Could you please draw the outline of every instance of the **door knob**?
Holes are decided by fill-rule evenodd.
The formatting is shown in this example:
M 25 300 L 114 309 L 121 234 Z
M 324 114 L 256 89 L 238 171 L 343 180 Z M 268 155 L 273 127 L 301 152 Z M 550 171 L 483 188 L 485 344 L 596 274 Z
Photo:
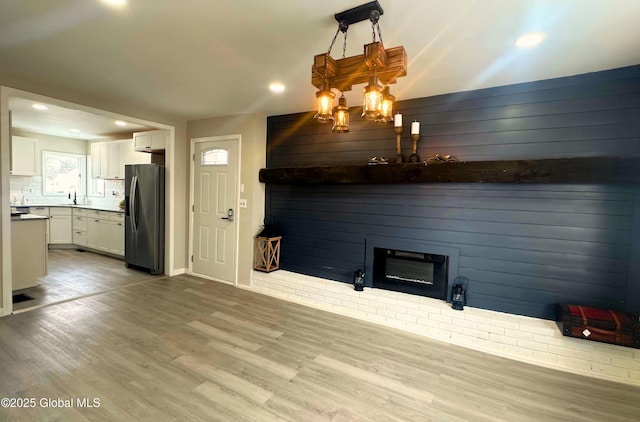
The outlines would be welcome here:
M 227 220 L 230 222 L 233 222 L 234 218 L 234 213 L 233 209 L 229 208 L 227 212 L 227 217 L 223 217 L 220 219 Z

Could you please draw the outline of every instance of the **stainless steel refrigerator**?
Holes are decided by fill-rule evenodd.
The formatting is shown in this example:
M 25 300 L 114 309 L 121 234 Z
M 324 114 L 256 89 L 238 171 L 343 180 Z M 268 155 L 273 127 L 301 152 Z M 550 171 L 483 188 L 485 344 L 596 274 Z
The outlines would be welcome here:
M 164 274 L 164 226 L 165 216 L 164 207 L 165 167 L 154 164 L 125 165 L 125 262 L 126 266 L 148 271 L 152 274 Z

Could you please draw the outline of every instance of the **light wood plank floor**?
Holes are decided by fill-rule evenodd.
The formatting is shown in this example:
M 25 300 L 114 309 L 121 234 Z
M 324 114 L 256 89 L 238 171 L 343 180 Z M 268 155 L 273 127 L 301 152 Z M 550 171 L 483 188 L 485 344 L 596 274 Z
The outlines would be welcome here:
M 272 298 L 230 286 L 181 275 L 134 284 L 100 294 L 0 319 L 0 397 L 40 398 L 100 399 L 100 408 L 44 408 L 14 409 L 0 408 L 0 420 L 32 421 L 36 420 L 211 421 L 537 421 L 639 421 L 640 409 L 640 388 L 568 374 L 500 358 Z
M 48 253 L 48 275 L 40 278 L 38 286 L 20 290 L 13 293 L 25 293 L 35 299 L 14 304 L 14 312 L 40 305 L 46 305 L 106 291 L 123 286 L 157 277 L 141 271 L 126 268 L 123 260 L 90 252 L 82 252 L 72 249 L 50 249 Z

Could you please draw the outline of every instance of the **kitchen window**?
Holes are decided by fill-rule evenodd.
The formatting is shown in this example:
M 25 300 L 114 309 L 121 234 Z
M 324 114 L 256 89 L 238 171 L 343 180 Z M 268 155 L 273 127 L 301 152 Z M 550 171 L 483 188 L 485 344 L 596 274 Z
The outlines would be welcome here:
M 43 194 L 59 196 L 73 194 L 80 196 L 85 195 L 86 165 L 86 157 L 83 155 L 57 152 L 47 151 L 43 151 L 42 171 L 43 173 Z

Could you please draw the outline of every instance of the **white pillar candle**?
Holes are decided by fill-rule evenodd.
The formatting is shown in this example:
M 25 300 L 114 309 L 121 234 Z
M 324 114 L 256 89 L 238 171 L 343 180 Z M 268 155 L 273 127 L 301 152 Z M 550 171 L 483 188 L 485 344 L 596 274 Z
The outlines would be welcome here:
M 397 127 L 401 127 L 402 125 L 402 114 L 398 113 L 394 115 L 394 126 Z
M 411 134 L 419 134 L 420 132 L 420 123 L 416 121 L 413 121 L 411 125 Z

